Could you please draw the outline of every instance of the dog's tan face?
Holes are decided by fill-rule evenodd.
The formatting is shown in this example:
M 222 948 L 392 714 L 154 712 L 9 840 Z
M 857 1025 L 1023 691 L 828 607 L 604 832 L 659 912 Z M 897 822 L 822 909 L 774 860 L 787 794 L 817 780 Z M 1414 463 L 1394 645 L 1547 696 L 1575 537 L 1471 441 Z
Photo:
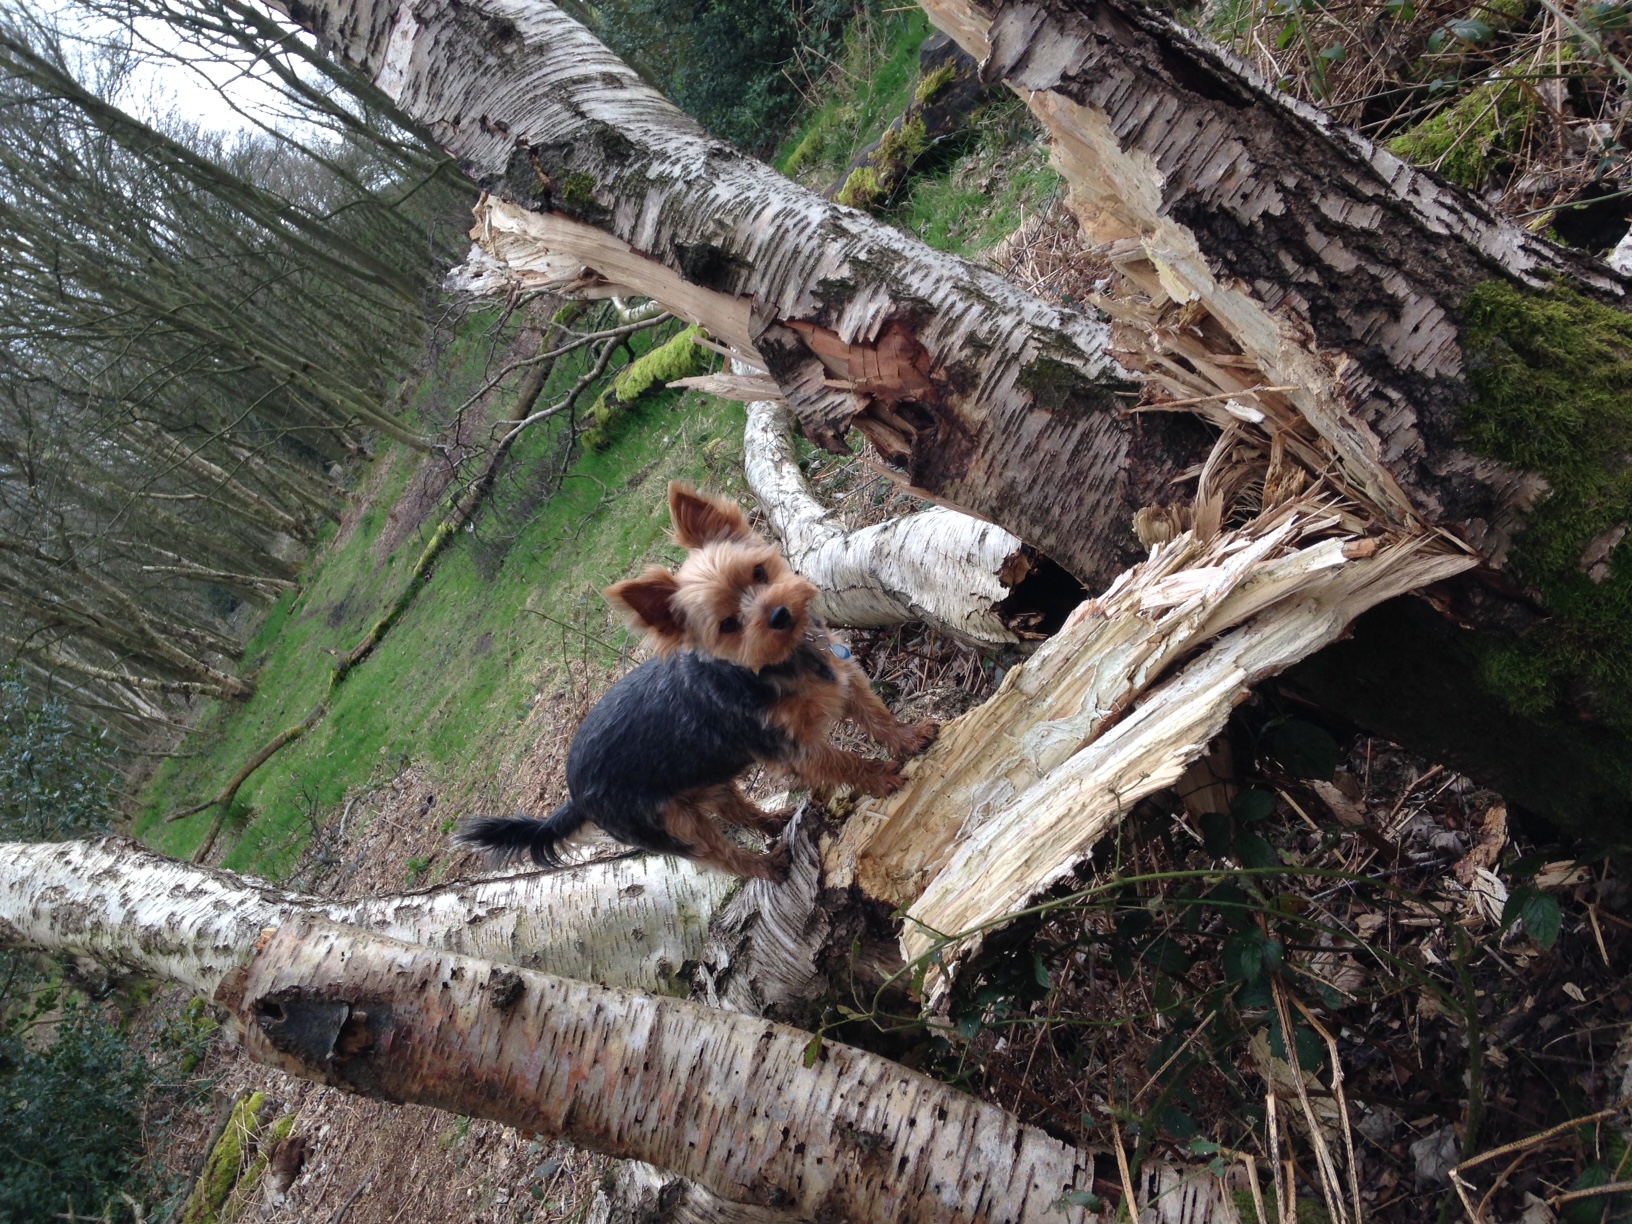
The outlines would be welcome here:
M 617 584 L 605 592 L 662 655 L 686 647 L 757 671 L 786 660 L 804 639 L 817 588 L 793 572 L 775 548 L 751 532 L 741 509 L 731 502 L 707 497 L 676 482 L 670 485 L 669 498 L 676 542 L 691 551 L 676 573 L 653 567 L 638 578 Z

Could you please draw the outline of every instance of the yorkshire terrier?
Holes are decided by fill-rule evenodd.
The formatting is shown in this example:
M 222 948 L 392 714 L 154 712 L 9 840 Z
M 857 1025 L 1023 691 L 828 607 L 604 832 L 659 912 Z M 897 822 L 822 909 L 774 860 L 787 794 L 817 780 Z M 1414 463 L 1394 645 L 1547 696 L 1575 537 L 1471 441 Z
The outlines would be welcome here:
M 818 589 L 792 571 L 774 547 L 752 532 L 740 507 L 674 483 L 668 489 L 675 541 L 690 552 L 676 572 L 656 567 L 605 592 L 653 648 L 656 656 L 620 679 L 583 719 L 568 754 L 567 779 L 570 798 L 545 819 L 478 818 L 464 823 L 455 837 L 503 862 L 527 854 L 540 865 L 557 865 L 560 844 L 590 820 L 619 841 L 654 852 L 684 855 L 745 878 L 785 879 L 790 858 L 784 845 L 762 854 L 735 845 L 709 818 L 775 836 L 788 814 L 766 812 L 743 796 L 735 779 L 754 762 L 784 769 L 812 789 L 847 785 L 866 795 L 887 796 L 902 785 L 899 760 L 927 748 L 939 731 L 936 721 L 901 724 L 876 695 L 848 648 L 829 633 L 810 608 Z M 843 717 L 891 752 L 893 760 L 872 758 L 831 745 L 827 733 Z

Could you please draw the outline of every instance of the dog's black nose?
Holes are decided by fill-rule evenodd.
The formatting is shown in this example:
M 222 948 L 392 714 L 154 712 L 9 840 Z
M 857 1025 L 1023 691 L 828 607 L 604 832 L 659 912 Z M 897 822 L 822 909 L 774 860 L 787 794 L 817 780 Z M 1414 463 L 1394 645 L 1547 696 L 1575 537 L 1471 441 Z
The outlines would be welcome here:
M 793 625 L 794 619 L 787 606 L 778 606 L 769 613 L 768 624 L 772 629 L 780 631 L 788 629 Z

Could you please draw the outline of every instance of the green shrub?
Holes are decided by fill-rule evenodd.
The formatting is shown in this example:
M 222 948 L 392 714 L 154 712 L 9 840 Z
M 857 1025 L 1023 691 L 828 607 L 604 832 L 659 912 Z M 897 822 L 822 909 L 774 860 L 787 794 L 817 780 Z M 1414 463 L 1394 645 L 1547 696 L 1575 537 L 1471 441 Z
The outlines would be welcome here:
M 55 840 L 106 830 L 112 749 L 97 735 L 72 724 L 65 704 L 35 697 L 15 674 L 0 673 L 0 840 Z
M 141 1107 L 151 1076 L 147 1063 L 132 1050 L 121 1031 L 72 1003 L 66 1008 L 47 1049 L 31 1049 L 16 1034 L 0 1038 L 0 1218 L 15 1224 L 60 1220 L 70 1204 L 80 1217 L 99 1216 L 110 1199 L 121 1219 L 118 1194 L 126 1186 L 142 1148 Z

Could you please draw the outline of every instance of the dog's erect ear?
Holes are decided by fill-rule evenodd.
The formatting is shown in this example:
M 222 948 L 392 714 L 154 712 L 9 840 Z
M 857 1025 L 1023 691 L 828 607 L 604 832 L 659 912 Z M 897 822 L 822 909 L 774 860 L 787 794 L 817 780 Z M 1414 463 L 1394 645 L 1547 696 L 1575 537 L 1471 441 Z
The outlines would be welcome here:
M 633 627 L 654 634 L 661 639 L 677 641 L 683 636 L 683 623 L 670 602 L 679 585 L 676 576 L 660 567 L 652 567 L 639 577 L 621 582 L 607 589 L 604 594 L 612 604 L 628 614 Z
M 682 547 L 690 549 L 699 548 L 707 544 L 733 540 L 746 540 L 752 537 L 745 514 L 734 502 L 708 497 L 676 481 L 669 485 L 669 500 L 676 542 Z

